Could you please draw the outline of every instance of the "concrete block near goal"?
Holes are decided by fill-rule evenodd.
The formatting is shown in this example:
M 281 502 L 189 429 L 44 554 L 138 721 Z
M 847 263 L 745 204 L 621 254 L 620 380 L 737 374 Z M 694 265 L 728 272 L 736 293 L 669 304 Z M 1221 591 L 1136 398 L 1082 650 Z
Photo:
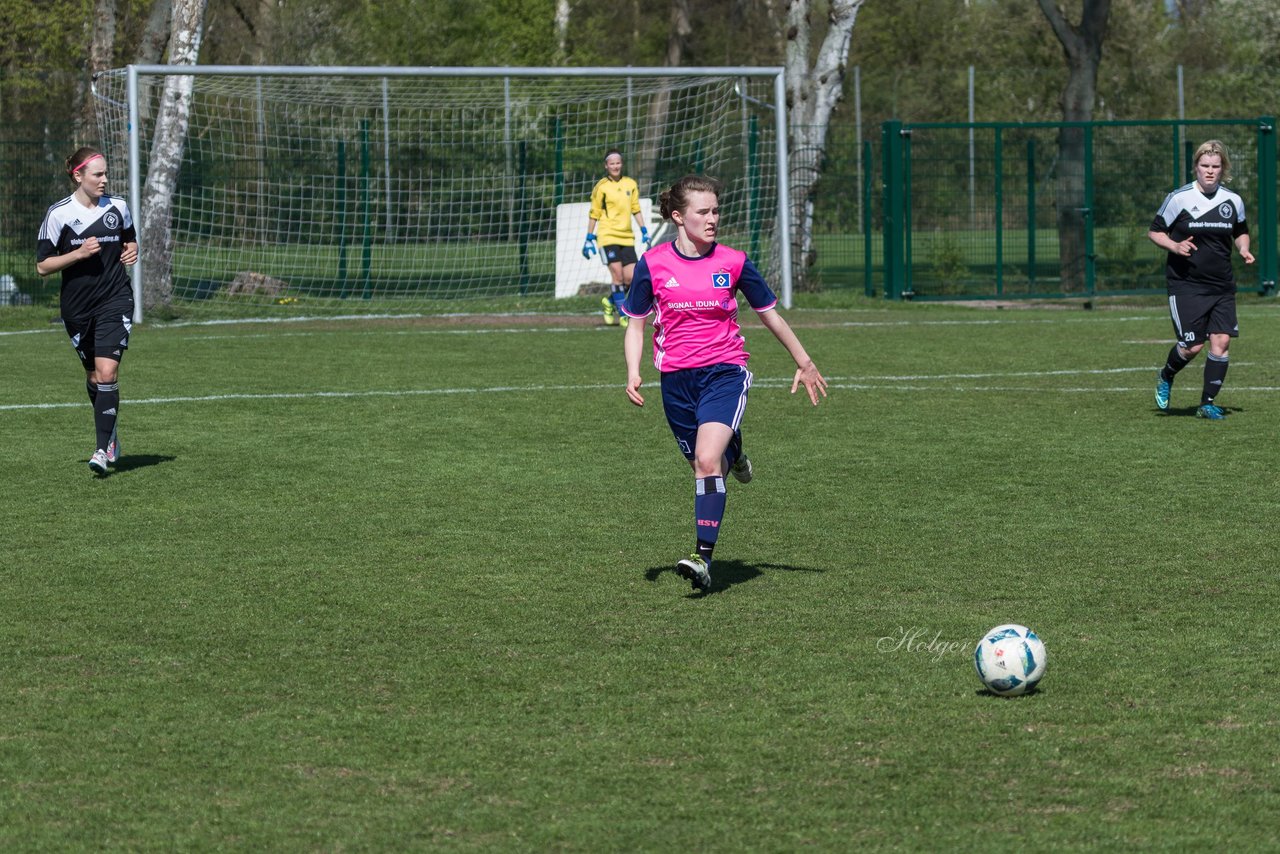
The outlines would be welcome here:
M 589 259 L 583 259 L 582 248 L 586 236 L 590 207 L 589 201 L 558 204 L 556 218 L 556 249 L 555 296 L 561 298 L 578 296 L 584 286 L 600 285 L 600 293 L 607 293 L 611 279 L 608 268 L 599 251 Z M 641 216 L 647 225 L 652 238 L 657 239 L 659 223 L 653 221 L 653 202 L 643 197 L 640 202 Z M 639 229 L 632 216 L 631 220 L 637 256 L 642 255 L 645 247 L 640 238 Z

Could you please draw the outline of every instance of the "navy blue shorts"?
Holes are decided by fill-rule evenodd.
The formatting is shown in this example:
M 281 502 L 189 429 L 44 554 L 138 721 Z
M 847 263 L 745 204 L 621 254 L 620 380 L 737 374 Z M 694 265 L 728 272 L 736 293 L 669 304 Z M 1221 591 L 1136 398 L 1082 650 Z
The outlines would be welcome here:
M 744 366 L 724 364 L 680 370 L 661 374 L 661 385 L 664 411 L 673 434 L 686 459 L 693 460 L 698 428 L 702 423 L 720 423 L 729 426 L 735 434 L 728 453 L 730 465 L 735 461 L 740 451 L 740 426 L 753 376 Z

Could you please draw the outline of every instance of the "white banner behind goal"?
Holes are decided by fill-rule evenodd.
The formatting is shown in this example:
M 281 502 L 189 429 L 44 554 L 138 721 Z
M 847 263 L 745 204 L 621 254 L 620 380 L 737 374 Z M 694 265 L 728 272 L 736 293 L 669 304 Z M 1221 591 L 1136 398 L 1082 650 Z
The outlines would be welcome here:
M 94 83 L 103 140 L 116 182 L 126 173 L 136 220 L 143 221 L 142 203 L 166 76 L 190 78 L 192 93 L 179 173 L 170 191 L 172 274 L 168 281 L 147 280 L 147 294 L 166 287 L 173 300 L 234 305 L 304 304 L 309 309 L 343 311 L 417 307 L 468 298 L 551 298 L 572 288 L 560 279 L 573 257 L 560 258 L 560 206 L 586 202 L 608 148 L 622 149 L 627 171 L 649 201 L 685 173 L 709 174 L 723 181 L 721 240 L 748 253 L 790 303 L 790 253 L 785 166 L 785 93 L 781 68 L 601 69 L 443 68 L 317 68 L 216 66 L 132 66 L 98 75 Z M 134 275 L 141 298 L 145 265 Z
M 559 298 L 578 296 L 586 289 L 593 293 L 607 293 L 612 280 L 602 253 L 598 251 L 589 260 L 582 257 L 582 251 L 590 210 L 590 202 L 563 203 L 557 207 L 557 220 L 555 296 Z M 661 220 L 654 222 L 653 201 L 643 197 L 640 201 L 641 215 L 655 241 L 662 238 Z M 642 255 L 645 249 L 633 217 L 629 217 L 635 242 L 637 256 Z

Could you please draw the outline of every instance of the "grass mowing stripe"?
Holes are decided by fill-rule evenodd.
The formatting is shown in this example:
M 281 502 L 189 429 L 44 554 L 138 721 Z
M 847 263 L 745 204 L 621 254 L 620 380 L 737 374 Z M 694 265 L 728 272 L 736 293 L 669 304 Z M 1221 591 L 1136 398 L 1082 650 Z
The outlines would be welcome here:
M 844 377 L 829 377 L 829 388 L 858 390 L 883 389 L 902 391 L 941 390 L 954 392 L 993 391 L 1040 393 L 1047 391 L 1070 393 L 1138 393 L 1150 389 L 1112 386 L 1095 388 L 1089 387 L 947 386 L 929 386 L 914 384 L 922 380 L 970 379 L 1009 377 L 1102 375 L 1151 371 L 1149 366 L 1139 368 L 967 374 L 947 374 L 927 376 L 899 376 L 865 377 L 856 382 Z M 545 385 L 426 389 L 247 393 L 129 399 L 129 405 L 154 405 L 193 402 L 214 402 L 236 400 L 277 400 L 319 398 L 404 397 L 434 395 L 490 394 L 573 391 L 619 391 L 620 384 L 561 385 Z M 40 410 L 84 407 L 83 401 L 53 403 L 0 404 L 0 411 Z M 752 385 L 761 388 L 790 388 L 792 380 L 785 378 L 755 377 Z M 1280 392 L 1280 387 L 1264 386 L 1232 386 L 1232 392 Z M 1237 367 L 1249 366 L 1253 363 L 1243 363 Z

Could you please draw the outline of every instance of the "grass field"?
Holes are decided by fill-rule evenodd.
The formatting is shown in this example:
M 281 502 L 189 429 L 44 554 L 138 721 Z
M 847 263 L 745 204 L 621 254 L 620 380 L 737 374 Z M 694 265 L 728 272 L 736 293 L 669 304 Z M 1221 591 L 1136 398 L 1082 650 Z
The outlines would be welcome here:
M 787 314 L 833 388 L 817 410 L 790 394 L 787 356 L 753 318 L 746 329 L 756 380 L 743 428 L 756 480 L 731 487 L 711 592 L 695 595 L 671 567 L 692 546 L 692 479 L 667 430 L 651 369 L 644 410 L 625 402 L 620 331 L 598 325 L 581 302 L 553 314 L 143 326 L 122 368 L 122 462 L 109 478 L 90 477 L 91 415 L 65 336 L 37 311 L 0 316 L 0 541 L 3 551 L 0 597 L 0 848 L 7 850 L 473 850 L 688 851 L 1100 849 L 1239 851 L 1272 848 L 1280 803 L 1275 616 L 1280 507 L 1274 471 L 1280 404 L 1280 305 L 1245 297 L 1219 424 L 1196 419 L 1201 364 L 1179 377 L 1170 414 L 1155 411 L 1150 390 L 1171 333 L 1160 303 L 1005 310 L 856 301 Z M 1050 667 L 1038 693 L 1007 700 L 982 692 L 971 663 L 973 644 L 987 628 L 1008 621 L 1030 624 L 1047 643 Z

